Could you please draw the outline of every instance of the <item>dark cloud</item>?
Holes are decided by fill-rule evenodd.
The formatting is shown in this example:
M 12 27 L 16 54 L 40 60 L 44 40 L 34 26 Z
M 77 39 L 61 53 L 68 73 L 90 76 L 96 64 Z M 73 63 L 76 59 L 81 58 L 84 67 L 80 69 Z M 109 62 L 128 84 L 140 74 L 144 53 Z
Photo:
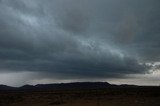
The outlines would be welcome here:
M 149 71 L 152 65 L 145 65 L 149 62 L 158 62 L 160 59 L 160 41 L 159 43 L 160 35 L 160 11 L 159 6 L 160 2 L 157 0 L 140 0 L 142 1 L 134 0 L 135 1 L 129 0 L 100 0 L 102 1 L 95 0 L 89 1 L 91 0 L 53 0 L 55 1 L 47 0 L 46 1 L 40 0 L 1 0 L 0 7 L 0 72 L 14 72 L 27 71 L 44 73 L 40 77 L 53 77 L 62 79 L 83 78 L 103 78 L 122 77 L 127 74 L 145 73 Z

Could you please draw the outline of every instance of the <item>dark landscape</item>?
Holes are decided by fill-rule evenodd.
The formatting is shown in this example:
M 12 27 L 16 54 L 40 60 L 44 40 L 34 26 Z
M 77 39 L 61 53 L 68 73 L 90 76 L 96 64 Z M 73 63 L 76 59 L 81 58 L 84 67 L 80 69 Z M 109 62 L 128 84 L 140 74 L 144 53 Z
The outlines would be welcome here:
M 0 0 L 0 106 L 160 106 L 160 0 Z
M 79 82 L 77 83 L 71 83 L 51 84 L 39 84 L 34 86 L 30 85 L 25 85 L 19 88 L 6 86 L 4 85 L 0 85 L 0 106 L 160 106 L 160 87 L 158 86 L 145 86 L 125 85 L 113 85 L 106 82 Z

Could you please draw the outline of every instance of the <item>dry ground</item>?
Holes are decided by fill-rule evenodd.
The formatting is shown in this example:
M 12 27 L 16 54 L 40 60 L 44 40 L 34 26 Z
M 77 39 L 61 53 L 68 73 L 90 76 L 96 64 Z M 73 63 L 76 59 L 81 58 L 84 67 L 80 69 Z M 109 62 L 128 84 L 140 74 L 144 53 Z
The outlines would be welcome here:
M 81 90 L 54 90 L 34 91 L 1 91 L 0 94 L 0 106 L 160 106 L 160 89 L 136 89 L 138 88 L 130 89 L 118 89 L 120 88 L 113 89 L 111 88 L 109 89 Z

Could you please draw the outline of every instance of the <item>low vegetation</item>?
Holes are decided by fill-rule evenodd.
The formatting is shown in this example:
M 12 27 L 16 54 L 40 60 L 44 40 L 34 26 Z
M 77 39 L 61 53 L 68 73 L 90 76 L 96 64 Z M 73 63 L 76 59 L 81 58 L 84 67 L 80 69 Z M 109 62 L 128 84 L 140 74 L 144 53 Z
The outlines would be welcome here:
M 101 89 L 77 89 L 57 90 L 51 90 L 53 89 L 47 90 L 20 90 L 4 91 L 0 91 L 0 106 L 160 106 L 160 87 L 107 87 L 109 88 Z

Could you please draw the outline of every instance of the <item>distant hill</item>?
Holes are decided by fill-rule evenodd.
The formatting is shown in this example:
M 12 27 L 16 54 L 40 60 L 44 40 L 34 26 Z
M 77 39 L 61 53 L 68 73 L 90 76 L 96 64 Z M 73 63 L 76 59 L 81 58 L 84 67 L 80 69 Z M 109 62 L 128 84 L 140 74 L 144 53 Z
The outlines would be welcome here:
M 30 85 L 26 85 L 19 87 L 13 87 L 5 85 L 0 85 L 0 90 L 37 90 L 52 89 L 91 89 L 89 88 L 93 89 L 104 88 L 111 86 L 112 86 L 112 85 L 106 82 L 76 82 L 74 83 L 62 83 L 48 84 L 44 84 Z
M 124 84 L 122 85 L 116 85 L 110 84 L 107 82 L 76 82 L 72 83 L 62 83 L 48 84 L 44 84 L 30 85 L 26 85 L 19 87 L 12 87 L 4 85 L 0 85 L 0 89 L 1 91 L 6 90 L 53 90 L 51 89 L 60 90 L 75 89 L 98 89 L 113 88 L 134 88 L 141 87 L 143 86 L 129 85 Z
M 16 88 L 15 87 L 11 87 L 6 85 L 0 85 L 0 90 L 15 90 Z
M 32 89 L 30 90 L 34 89 L 32 90 L 36 89 L 40 89 L 38 90 L 45 89 L 88 89 L 93 88 L 91 89 L 105 88 L 109 86 L 113 86 L 112 85 L 106 82 L 77 82 L 73 83 L 66 83 L 52 84 L 38 84 L 34 86 L 32 85 L 25 85 L 17 89 L 27 90 Z

